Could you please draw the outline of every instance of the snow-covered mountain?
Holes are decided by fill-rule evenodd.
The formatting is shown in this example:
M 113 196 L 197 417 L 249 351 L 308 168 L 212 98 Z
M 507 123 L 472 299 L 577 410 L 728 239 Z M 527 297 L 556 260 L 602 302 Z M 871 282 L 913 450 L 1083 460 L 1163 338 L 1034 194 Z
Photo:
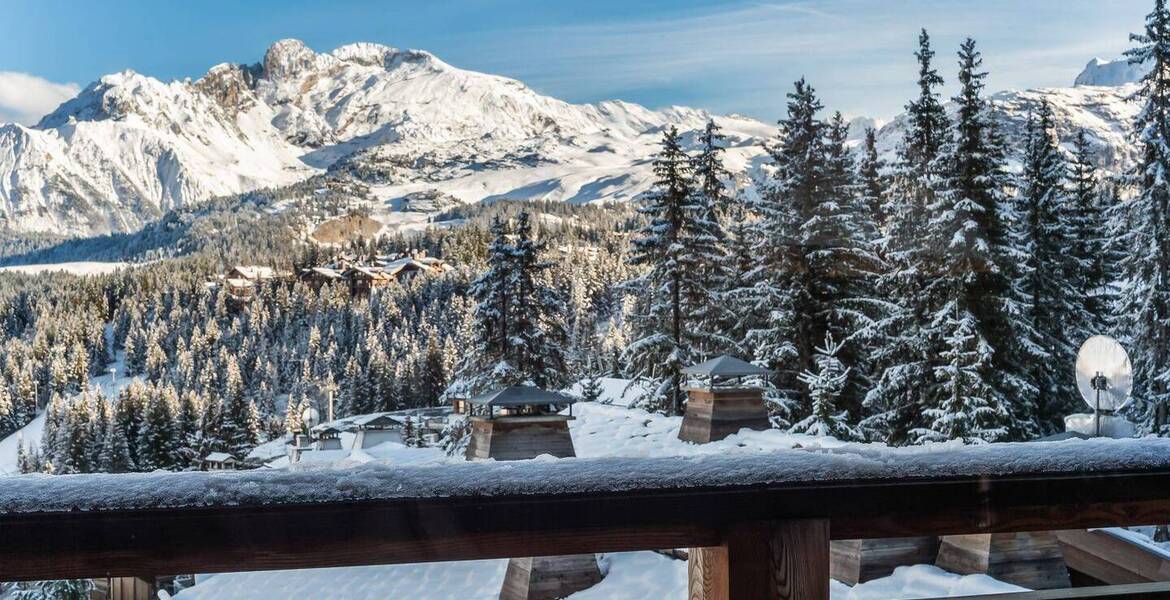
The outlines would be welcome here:
M 657 110 L 619 101 L 575 105 L 537 93 L 516 80 L 454 68 L 426 52 L 357 43 L 319 54 L 294 39 L 272 44 L 259 64 L 219 64 L 200 79 L 165 83 L 131 71 L 105 76 L 32 127 L 0 125 L 0 231 L 81 235 L 134 230 L 169 210 L 217 196 L 288 185 L 322 173 L 361 180 L 370 189 L 375 216 L 395 211 L 403 198 L 442 197 L 467 202 L 507 198 L 571 201 L 629 200 L 648 188 L 653 178 L 649 163 L 665 126 L 677 125 L 691 143 L 710 115 L 704 111 L 679 107 Z M 997 93 L 994 100 L 1010 131 L 1021 128 L 1029 107 L 1043 97 L 1053 104 L 1063 135 L 1085 127 L 1100 151 L 1103 166 L 1113 167 L 1131 155 L 1125 136 L 1135 107 L 1125 101 L 1129 87 L 1080 87 Z M 773 136 L 776 126 L 740 116 L 717 116 L 731 146 L 726 155 L 729 169 L 743 177 L 765 161 L 761 142 Z M 905 122 L 898 118 L 881 127 L 880 140 L 884 152 L 892 152 Z M 858 116 L 851 123 L 851 138 L 879 122 Z
M 1140 81 L 1149 71 L 1150 67 L 1145 64 L 1136 65 L 1129 63 L 1128 59 L 1105 60 L 1098 58 L 1092 58 L 1074 81 L 1075 86 L 1120 86 Z
M 358 43 L 320 55 L 294 39 L 271 45 L 261 62 L 254 65 L 219 64 L 198 80 L 167 83 L 129 71 L 103 77 L 30 128 L 12 124 L 0 126 L 0 229 L 80 234 L 133 230 L 169 209 L 217 196 L 291 183 L 331 169 L 367 180 L 379 198 L 390 199 L 433 189 L 466 201 L 513 196 L 582 202 L 605 199 L 625 200 L 645 189 L 651 176 L 647 161 L 664 125 L 675 124 L 684 130 L 699 130 L 710 115 L 686 107 L 655 111 L 621 101 L 576 105 L 538 94 L 518 81 L 454 68 L 429 53 Z M 772 127 L 741 117 L 719 117 L 733 144 L 745 150 L 729 157 L 740 166 L 759 152 L 754 137 L 770 135 Z

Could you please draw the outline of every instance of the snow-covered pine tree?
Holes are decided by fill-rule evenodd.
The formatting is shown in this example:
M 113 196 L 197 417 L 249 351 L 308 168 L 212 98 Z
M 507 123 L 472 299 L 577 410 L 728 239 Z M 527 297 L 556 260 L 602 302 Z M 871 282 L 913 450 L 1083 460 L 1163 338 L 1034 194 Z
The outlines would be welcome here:
M 107 433 L 99 458 L 99 471 L 107 473 L 122 473 L 136 470 L 136 466 L 132 459 L 126 433 L 120 421 L 116 418 L 112 418 L 108 428 Z
M 626 371 L 634 377 L 652 382 L 651 408 L 670 414 L 682 414 L 681 369 L 694 361 L 695 351 L 686 333 L 695 323 L 687 322 L 685 299 L 690 296 L 692 287 L 705 284 L 697 271 L 698 260 L 687 243 L 689 223 L 698 213 L 692 188 L 690 160 L 682 148 L 677 128 L 672 126 L 664 132 L 661 149 L 654 161 L 655 188 L 643 196 L 638 210 L 649 221 L 632 239 L 631 264 L 649 268 L 644 274 L 626 284 L 627 289 L 638 297 L 638 304 L 630 316 L 635 338 L 622 353 Z
M 138 446 L 138 465 L 140 469 L 147 471 L 170 469 L 174 466 L 177 439 L 174 415 L 173 391 L 169 394 L 164 392 L 161 386 L 153 388 L 147 401 Z
M 835 352 L 841 360 L 851 365 L 845 387 L 837 401 L 837 407 L 853 415 L 860 414 L 863 395 L 871 387 L 867 343 L 876 319 L 885 313 L 886 302 L 877 298 L 876 283 L 883 266 L 878 253 L 878 230 L 870 210 L 865 206 L 851 152 L 847 145 L 848 125 L 839 111 L 825 127 L 823 180 L 811 211 L 801 228 L 810 280 L 809 286 L 816 305 L 815 321 L 807 335 L 819 332 L 822 341 L 831 338 L 837 341 Z
M 956 322 L 971 330 L 974 345 L 984 357 L 970 373 L 981 381 L 965 383 L 959 390 L 974 390 L 967 413 L 977 410 L 985 416 L 1004 415 L 1003 423 L 984 422 L 979 429 L 990 434 L 1005 431 L 1018 438 L 1035 432 L 1033 415 L 1014 409 L 1014 402 L 1036 393 L 1029 378 L 1034 358 L 1022 352 L 1036 346 L 1029 322 L 1016 304 L 1014 278 L 1008 262 L 1021 260 L 1006 222 L 1012 212 L 1005 195 L 1004 153 L 982 95 L 986 73 L 981 71 L 982 59 L 970 37 L 959 47 L 959 94 L 952 99 L 958 107 L 953 130 L 941 153 L 942 175 L 932 202 L 928 207 L 928 241 L 933 254 L 923 292 L 931 309 L 924 329 L 933 347 L 945 346 L 944 340 L 952 339 Z M 944 380 L 926 387 L 928 409 L 950 411 L 958 410 L 952 388 Z M 928 361 L 942 355 L 928 350 Z
M 862 208 L 880 231 L 885 226 L 888 200 L 887 193 L 888 179 L 883 173 L 885 165 L 878 152 L 876 140 L 876 132 L 874 128 L 870 127 L 865 129 L 865 135 L 861 151 L 861 159 L 858 166 L 858 177 L 861 196 L 859 200 Z
M 564 300 L 551 285 L 546 284 L 545 274 L 552 264 L 540 257 L 545 245 L 534 237 L 528 211 L 522 211 L 518 216 L 515 232 L 516 236 L 511 258 L 509 318 L 512 327 L 509 337 L 511 361 L 515 366 L 519 380 L 546 389 L 558 389 L 566 382 L 565 346 L 567 339 L 564 323 Z
M 228 362 L 225 389 L 230 393 L 222 399 L 221 420 L 219 424 L 219 438 L 228 452 L 240 460 L 259 443 L 261 423 L 259 421 L 259 415 L 253 403 L 245 397 L 243 386 L 239 382 L 240 374 L 235 362 Z M 139 448 L 139 455 L 143 451 Z
M 6 386 L 0 384 L 0 436 L 6 436 L 10 433 L 18 429 L 16 419 L 15 408 L 12 401 Z
M 898 157 L 891 174 L 888 206 L 882 252 L 889 266 L 878 280 L 879 293 L 888 299 L 887 312 L 875 326 L 873 362 L 881 374 L 866 397 L 867 417 L 861 424 L 871 437 L 897 445 L 911 441 L 910 430 L 918 425 L 923 405 L 922 392 L 934 375 L 926 359 L 930 349 L 925 330 L 929 313 L 929 303 L 923 292 L 928 275 L 929 250 L 926 233 L 926 207 L 933 203 L 936 182 L 939 177 L 941 150 L 950 125 L 938 91 L 944 81 L 932 64 L 934 55 L 927 32 L 922 30 L 915 55 L 919 63 L 918 97 L 906 105 L 908 129 L 898 148 Z
M 1122 245 L 1128 252 L 1121 261 L 1122 280 L 1127 282 L 1119 297 L 1119 321 L 1134 367 L 1133 413 L 1141 432 L 1170 435 L 1170 425 L 1163 420 L 1170 402 L 1170 276 L 1170 227 L 1170 182 L 1165 174 L 1170 171 L 1170 13 L 1164 0 L 1156 0 L 1154 10 L 1146 16 L 1145 33 L 1130 35 L 1137 46 L 1126 53 L 1130 63 L 1148 65 L 1150 69 L 1133 97 L 1142 102 L 1142 108 L 1134 122 L 1140 158 L 1126 179 L 1137 193 L 1125 203 L 1123 211 L 1127 226 L 1122 232 Z
M 1017 177 L 1018 250 L 1025 260 L 1017 266 L 1018 282 L 1038 346 L 1030 349 L 1029 380 L 1035 391 L 1031 397 L 1017 399 L 1016 406 L 1033 413 L 1042 434 L 1060 430 L 1063 419 L 1080 400 L 1071 370 L 1051 367 L 1052 365 L 1073 365 L 1086 320 L 1079 297 L 1081 287 L 1077 282 L 1088 264 L 1081 264 L 1074 253 L 1076 233 L 1073 229 L 1073 206 L 1064 186 L 1067 173 L 1067 165 L 1055 138 L 1052 108 L 1046 101 L 1041 101 L 1034 114 L 1028 116 L 1021 171 Z
M 1067 185 L 1071 203 L 1072 239 L 1068 252 L 1081 266 L 1077 280 L 1079 308 L 1085 320 L 1078 325 L 1080 339 L 1110 331 L 1112 326 L 1111 314 L 1115 300 L 1112 284 L 1116 276 L 1116 267 L 1107 240 L 1110 209 L 1103 201 L 1104 195 L 1098 179 L 1094 153 L 1085 131 L 1081 128 L 1074 138 L 1072 159 L 1070 164 Z
M 815 362 L 816 371 L 806 371 L 800 374 L 800 381 L 806 385 L 812 402 L 810 414 L 791 428 L 791 432 L 822 436 L 831 436 L 841 440 L 853 440 L 861 438 L 861 432 L 849 423 L 848 411 L 840 409 L 838 402 L 847 385 L 850 369 L 845 367 L 838 355 L 843 347 L 843 343 L 835 340 L 829 331 L 821 345 L 816 348 Z
M 744 346 L 753 350 L 753 361 L 767 368 L 773 373 L 769 398 L 782 411 L 800 411 L 798 416 L 807 415 L 809 410 L 808 394 L 799 380 L 800 373 L 813 369 L 813 352 L 826 330 L 820 327 L 821 337 L 813 341 L 811 332 L 816 329 L 818 307 L 812 294 L 803 228 L 809 218 L 822 190 L 825 160 L 822 125 L 816 115 L 822 107 L 813 90 L 802 78 L 788 95 L 787 116 L 779 122 L 779 141 L 768 149 L 774 164 L 774 172 L 767 180 L 759 182 L 760 195 L 752 206 L 758 218 L 752 224 L 758 268 L 750 279 L 751 287 L 742 297 L 745 314 L 759 313 L 762 319 L 746 335 Z
M 933 390 L 930 407 L 923 411 L 924 424 L 912 432 L 918 442 L 932 441 L 961 440 L 965 442 L 992 441 L 1003 437 L 1008 433 L 1004 424 L 1010 417 L 995 399 L 996 394 L 987 381 L 986 373 L 992 358 L 993 350 L 981 341 L 977 333 L 974 315 L 955 304 L 943 308 L 953 310 L 953 316 L 945 320 L 940 329 L 945 332 L 939 364 L 934 367 L 934 377 L 938 384 Z
M 733 287 L 733 273 L 729 255 L 729 235 L 724 226 L 738 210 L 724 183 L 732 178 L 723 165 L 724 138 L 714 120 L 710 120 L 698 138 L 699 150 L 692 160 L 692 175 L 696 206 L 687 224 L 686 238 L 695 258 L 695 266 L 700 276 L 698 284 L 690 287 L 686 298 L 688 326 L 695 332 L 696 359 L 700 361 L 719 354 L 739 354 L 738 340 L 728 334 L 734 330 L 733 324 L 741 317 L 727 300 L 726 292 Z
M 509 362 L 510 346 L 510 322 L 512 257 L 514 249 L 507 226 L 498 215 L 493 219 L 490 229 L 492 240 L 488 246 L 487 269 L 470 285 L 469 294 L 476 302 L 474 311 L 475 335 L 472 347 L 464 355 L 453 382 L 446 392 L 447 397 L 470 397 L 507 384 L 515 379 L 515 366 Z
M 76 398 L 71 401 L 66 401 L 67 409 L 64 429 L 58 431 L 60 456 L 56 462 L 59 473 L 87 473 L 91 471 L 90 454 L 92 435 L 92 415 L 87 398 Z

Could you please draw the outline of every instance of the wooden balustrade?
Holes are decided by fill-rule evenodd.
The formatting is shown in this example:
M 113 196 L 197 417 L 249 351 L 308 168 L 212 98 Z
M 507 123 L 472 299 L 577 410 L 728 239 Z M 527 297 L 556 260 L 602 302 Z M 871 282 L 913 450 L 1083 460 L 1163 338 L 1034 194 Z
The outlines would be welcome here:
M 568 459 L 551 463 L 538 461 L 509 462 L 506 472 L 492 464 L 397 468 L 394 476 L 410 482 L 456 469 L 459 485 L 437 482 L 418 494 L 397 488 L 346 499 L 334 472 L 265 472 L 174 475 L 185 490 L 203 484 L 225 490 L 247 487 L 246 498 L 213 493 L 194 506 L 167 506 L 167 476 L 157 474 L 109 476 L 92 484 L 159 489 L 126 506 L 79 502 L 73 511 L 70 497 L 83 498 L 89 481 L 68 476 L 0 478 L 0 581 L 306 568 L 683 548 L 690 548 L 692 599 L 827 599 L 830 540 L 1141 525 L 1170 522 L 1170 465 L 1137 461 L 1133 467 L 1090 470 L 1059 466 L 994 475 L 977 474 L 987 456 L 975 457 L 967 469 L 951 460 L 934 472 L 922 466 L 909 478 L 893 467 L 846 479 L 794 475 L 787 469 L 741 482 L 709 483 L 713 466 L 743 464 L 744 458 L 613 460 L 613 475 L 606 475 L 605 459 Z M 630 480 L 630 471 L 642 467 L 695 473 L 696 486 L 650 477 L 644 486 Z M 594 474 L 585 486 L 558 485 L 556 480 L 578 463 Z M 1165 585 L 1149 584 L 1111 598 L 1170 598 Z M 310 492 L 290 499 L 281 496 L 293 482 L 330 489 L 318 499 Z M 521 482 L 527 477 L 547 482 L 510 493 L 499 481 L 501 472 Z M 1076 589 L 1038 592 L 1018 598 L 1077 598 Z M 37 511 L 37 498 L 50 498 L 59 486 L 60 494 L 48 511 Z M 484 479 L 482 488 L 465 482 L 478 476 Z M 810 454 L 810 470 L 824 465 Z M 361 480 L 359 469 L 349 476 Z

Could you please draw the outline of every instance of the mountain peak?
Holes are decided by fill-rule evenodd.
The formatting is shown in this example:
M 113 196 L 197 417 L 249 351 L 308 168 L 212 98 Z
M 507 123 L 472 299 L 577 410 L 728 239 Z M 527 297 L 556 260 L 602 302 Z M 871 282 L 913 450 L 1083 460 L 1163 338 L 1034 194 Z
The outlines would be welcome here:
M 1074 81 L 1074 86 L 1120 86 L 1140 81 L 1150 70 L 1147 64 L 1133 64 L 1124 58 L 1113 60 L 1106 60 L 1096 57 L 1090 60 Z
M 320 56 L 299 40 L 290 38 L 277 41 L 268 48 L 262 62 L 265 77 L 272 80 L 286 80 L 295 79 L 305 72 L 317 68 Z

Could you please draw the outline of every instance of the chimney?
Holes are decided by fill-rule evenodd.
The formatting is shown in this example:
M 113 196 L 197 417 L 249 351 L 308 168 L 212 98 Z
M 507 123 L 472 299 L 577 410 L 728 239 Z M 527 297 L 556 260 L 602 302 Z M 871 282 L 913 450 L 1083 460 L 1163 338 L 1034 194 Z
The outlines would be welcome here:
M 763 390 L 759 385 L 746 385 L 743 379 L 763 377 L 769 374 L 767 370 L 730 356 L 721 356 L 683 370 L 684 373 L 698 380 L 697 385 L 685 387 L 688 397 L 684 418 L 678 434 L 679 439 L 700 444 L 721 440 L 745 428 L 755 430 L 768 430 L 771 426 L 763 399 Z

